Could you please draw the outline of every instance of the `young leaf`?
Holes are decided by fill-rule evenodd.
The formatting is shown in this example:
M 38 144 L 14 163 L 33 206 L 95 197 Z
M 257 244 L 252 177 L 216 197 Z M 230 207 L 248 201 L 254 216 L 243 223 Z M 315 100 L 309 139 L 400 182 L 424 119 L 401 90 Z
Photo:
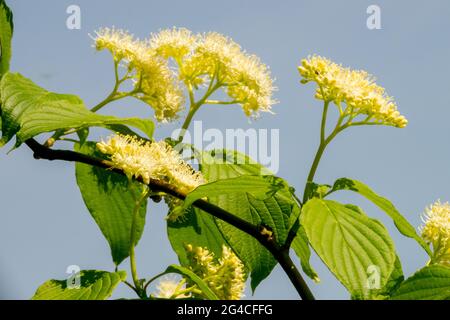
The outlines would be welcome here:
M 107 128 L 111 125 L 129 125 L 141 130 L 150 137 L 152 136 L 154 125 L 152 121 L 135 118 L 117 118 L 113 116 L 107 116 L 94 113 L 86 109 L 81 99 L 73 95 L 52 93 L 38 86 L 28 79 L 19 74 L 8 73 L 3 76 L 0 85 L 0 92 L 2 108 L 2 138 L 0 142 L 0 146 L 6 144 L 15 134 L 17 138 L 16 146 L 19 146 L 22 142 L 39 134 L 66 128 L 84 128 L 94 126 L 106 127 Z
M 112 257 L 115 264 L 118 265 L 129 255 L 131 228 L 133 211 L 135 207 L 135 201 L 133 191 L 129 187 L 134 187 L 138 195 L 141 186 L 138 182 L 130 182 L 126 177 L 107 170 L 80 163 L 76 163 L 76 177 L 79 188 L 86 206 L 110 245 Z M 136 237 L 136 241 L 140 238 L 144 229 L 147 203 L 146 200 L 139 211 L 139 219 L 137 220 Z M 100 156 L 95 151 L 95 144 L 91 142 L 87 142 L 82 146 L 75 144 L 76 150 L 85 154 Z
M 398 300 L 450 300 L 450 268 L 442 265 L 430 265 L 420 270 L 401 284 L 399 288 L 393 294 L 391 299 Z
M 198 287 L 206 297 L 207 299 L 212 300 L 220 300 L 217 296 L 202 279 L 193 272 L 187 268 L 181 266 L 175 265 L 171 265 L 166 269 L 165 274 L 170 273 L 175 273 L 179 274 L 188 279 L 197 285 Z
M 13 15 L 11 11 L 6 4 L 4 0 L 0 0 L 0 78 L 9 70 L 9 66 L 11 57 L 11 42 L 13 31 Z
M 112 273 L 104 271 L 90 270 L 84 270 L 79 273 L 80 285 L 79 287 L 68 285 L 68 280 L 49 280 L 40 286 L 32 298 L 32 300 L 105 300 L 110 297 L 117 285 L 122 281 L 126 279 L 126 271 L 120 271 Z
M 194 247 L 205 247 L 217 257 L 222 256 L 222 246 L 227 244 L 216 224 L 213 217 L 209 214 L 199 209 L 193 207 L 189 207 L 183 217 L 175 221 L 168 220 L 167 223 L 168 236 L 171 244 L 178 257 L 181 265 L 185 266 L 189 264 L 185 247 L 185 245 L 190 244 Z
M 290 214 L 295 204 L 287 190 L 280 190 L 274 196 L 264 200 L 258 200 L 245 192 L 231 193 L 210 197 L 209 201 L 251 223 L 256 226 L 263 224 L 272 230 L 276 239 L 280 243 L 284 242 L 287 235 Z M 255 290 L 258 284 L 268 276 L 276 265 L 276 261 L 267 249 L 252 237 L 221 220 L 215 219 L 217 225 L 228 243 L 250 272 L 252 289 Z M 271 174 L 268 170 L 245 155 L 234 151 L 223 150 L 204 154 L 201 169 L 207 181 L 211 182 L 247 175 L 266 175 Z
M 333 188 L 330 193 L 335 191 L 342 190 L 348 190 L 356 192 L 360 194 L 372 202 L 392 218 L 399 232 L 406 236 L 414 239 L 420 244 L 429 255 L 432 255 L 429 247 L 421 237 L 417 233 L 415 229 L 401 214 L 389 200 L 377 194 L 366 185 L 359 181 L 346 178 L 341 178 L 335 181 Z
M 386 229 L 379 223 L 335 201 L 313 198 L 307 202 L 303 208 L 300 218 L 313 248 L 331 271 L 335 274 L 337 278 L 349 291 L 354 299 L 364 299 L 370 296 L 367 271 L 376 267 L 379 271 L 379 287 L 385 286 L 393 270 L 396 257 L 394 245 Z

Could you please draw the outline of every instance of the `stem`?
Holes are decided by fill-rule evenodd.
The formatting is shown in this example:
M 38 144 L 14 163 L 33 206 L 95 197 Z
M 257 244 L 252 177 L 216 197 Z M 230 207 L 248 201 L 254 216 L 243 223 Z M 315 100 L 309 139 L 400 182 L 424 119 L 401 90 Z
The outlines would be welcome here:
M 154 281 L 160 277 L 166 274 L 166 272 L 162 272 L 160 273 L 155 276 L 151 278 L 144 284 L 143 289 L 145 291 L 146 291 L 149 285 Z
M 222 84 L 218 81 L 214 86 L 213 83 L 215 76 L 210 80 L 211 81 L 207 90 L 205 94 L 199 101 L 195 102 L 193 92 L 192 86 L 188 85 L 189 96 L 190 100 L 190 106 L 188 114 L 181 128 L 181 131 L 178 137 L 178 142 L 182 142 L 185 134 L 195 114 L 198 110 L 216 90 L 220 88 Z
M 313 182 L 314 177 L 316 172 L 321 158 L 326 147 L 326 143 L 324 142 L 325 143 L 320 143 L 320 144 L 317 151 L 308 175 L 307 180 L 304 191 L 303 203 L 305 203 L 308 199 L 309 195 L 307 191 L 309 184 L 309 183 Z
M 118 90 L 121 83 L 128 79 L 128 73 L 121 79 L 119 79 L 119 75 L 118 68 L 119 61 L 114 60 L 114 65 L 115 83 L 113 89 L 109 95 L 102 101 L 89 110 L 92 112 L 96 112 L 109 103 L 127 96 L 127 94 L 118 94 Z M 55 131 L 55 133 L 51 137 L 47 139 L 44 145 L 47 147 L 52 147 L 55 141 L 59 139 L 63 136 L 67 134 L 64 129 L 60 129 Z
M 228 101 L 212 100 L 205 100 L 205 104 L 209 104 L 224 105 L 228 105 L 241 103 L 241 101 L 237 100 Z
M 260 226 L 256 226 L 241 218 L 203 199 L 198 199 L 192 205 L 222 220 L 253 237 L 269 250 L 285 271 L 302 299 L 309 300 L 314 299 L 313 295 L 295 265 L 289 257 L 289 251 L 279 246 L 273 236 L 268 236 L 266 230 Z M 123 171 L 117 168 L 114 168 L 111 162 L 86 155 L 78 152 L 67 150 L 57 150 L 51 149 L 42 145 L 33 139 L 29 139 L 24 142 L 34 153 L 34 159 L 61 160 L 75 162 L 79 162 L 103 168 L 120 174 L 125 175 Z M 186 199 L 186 194 L 163 181 L 159 180 L 151 179 L 148 185 L 150 190 L 163 192 L 182 200 Z M 136 180 L 143 183 L 142 178 L 137 178 Z M 132 280 L 138 279 L 136 274 Z
M 92 112 L 96 112 L 109 103 L 119 99 L 123 97 L 122 96 L 118 96 L 117 93 L 117 91 L 112 91 L 109 96 L 92 108 L 89 110 Z
M 130 236 L 130 267 L 132 275 L 133 282 L 137 292 L 140 297 L 146 297 L 146 293 L 143 289 L 138 277 L 136 265 L 135 249 L 136 241 L 136 234 L 137 220 L 139 215 L 139 211 L 143 203 L 146 199 L 150 192 L 149 188 L 136 202 L 133 212 L 132 222 Z
M 140 296 L 140 293 L 139 292 L 133 285 L 126 281 L 121 281 L 130 288 L 139 296 Z
M 119 79 L 119 75 L 118 68 L 119 61 L 114 60 L 114 64 L 115 84 L 110 94 L 102 101 L 92 108 L 89 110 L 92 112 L 96 112 L 106 105 L 111 102 L 127 96 L 127 94 L 118 94 L 118 90 L 121 83 L 122 83 L 129 78 L 128 73 L 121 79 Z
M 325 101 L 324 106 L 324 108 L 322 116 L 321 127 L 321 131 L 320 142 L 322 143 L 325 141 L 326 127 L 327 114 L 328 112 L 329 101 Z
M 334 137 L 339 131 L 338 130 L 340 124 L 342 120 L 342 116 L 340 116 L 337 124 L 334 131 L 330 135 L 327 139 L 326 136 L 326 125 L 328 109 L 330 101 L 325 101 L 322 116 L 320 132 L 320 143 L 316 153 L 305 184 L 303 195 L 303 200 L 301 201 L 295 196 L 300 205 L 305 204 L 309 200 L 310 194 L 310 188 L 322 156 L 327 145 Z M 283 246 L 284 250 L 289 250 L 290 247 L 297 234 L 298 230 L 300 226 L 299 216 L 292 226 L 288 233 L 286 240 Z
M 182 142 L 185 134 L 195 114 L 198 110 L 200 106 L 197 106 L 196 102 L 193 106 L 192 104 L 187 115 L 185 119 L 181 128 L 181 131 L 179 135 L 177 140 L 180 142 Z
M 273 252 L 271 251 L 275 258 L 280 264 L 292 283 L 303 300 L 315 300 L 314 296 L 310 290 L 302 276 L 299 271 L 296 267 L 289 255 L 289 249 L 285 250 L 278 250 Z
M 329 102 L 330 101 L 325 101 L 322 115 L 320 135 L 320 143 L 308 175 L 304 190 L 302 203 L 306 203 L 308 199 L 309 195 L 309 188 L 310 184 L 313 180 L 321 158 L 326 147 L 328 143 L 325 137 L 326 133 L 326 124 Z

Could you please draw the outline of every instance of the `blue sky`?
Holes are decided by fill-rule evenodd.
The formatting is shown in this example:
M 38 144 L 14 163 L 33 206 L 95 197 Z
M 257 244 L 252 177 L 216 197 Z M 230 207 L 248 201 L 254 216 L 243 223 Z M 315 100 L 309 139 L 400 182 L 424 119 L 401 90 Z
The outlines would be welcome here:
M 257 121 L 249 122 L 237 106 L 204 107 L 197 116 L 206 128 L 257 128 L 280 129 L 280 175 L 301 191 L 317 145 L 321 108 L 320 102 L 313 99 L 313 85 L 301 86 L 296 68 L 301 58 L 316 53 L 348 66 L 369 71 L 397 102 L 400 110 L 410 120 L 407 128 L 374 127 L 352 128 L 338 137 L 327 150 L 316 177 L 318 182 L 329 183 L 340 177 L 351 177 L 365 182 L 382 195 L 388 196 L 413 225 L 418 226 L 423 208 L 437 199 L 450 200 L 449 98 L 450 46 L 447 35 L 450 28 L 450 2 L 446 1 L 278 1 L 166 1 L 46 0 L 36 1 L 14 0 L 8 2 L 15 14 L 12 69 L 23 74 L 48 90 L 78 94 L 89 107 L 103 99 L 112 87 L 112 72 L 110 56 L 95 52 L 88 34 L 103 26 L 114 26 L 128 30 L 140 37 L 171 26 L 185 27 L 197 32 L 216 31 L 231 37 L 249 52 L 256 54 L 270 67 L 277 84 L 275 115 L 265 114 Z M 73 165 L 63 162 L 34 161 L 28 148 L 23 147 L 7 155 L 7 147 L 0 151 L 0 298 L 29 299 L 40 284 L 51 278 L 65 278 L 66 267 L 75 263 L 84 269 L 113 270 L 107 244 L 84 206 L 75 182 Z M 149 209 L 145 233 L 137 250 L 139 271 L 143 275 L 154 275 L 176 260 L 165 235 L 164 207 L 152 205 Z M 368 214 L 386 223 L 402 260 L 405 273 L 409 275 L 426 263 L 426 256 L 414 241 L 401 236 L 390 221 L 375 207 L 357 196 L 344 194 L 335 199 L 362 205 Z M 247 298 L 272 299 L 294 299 L 298 296 L 278 266 L 269 278 L 259 286 L 254 296 L 248 291 Z M 317 298 L 344 299 L 349 295 L 315 256 L 312 261 L 322 280 L 320 284 L 310 284 Z M 110 105 L 104 112 L 127 116 L 153 116 L 149 108 L 131 99 Z M 369 30 L 366 26 L 366 7 L 375 3 L 381 7 L 381 30 Z M 81 30 L 66 29 L 66 9 L 71 3 L 81 7 Z M 157 138 L 165 137 L 181 123 L 157 126 Z M 113 297 L 134 296 L 128 288 L 121 286 Z

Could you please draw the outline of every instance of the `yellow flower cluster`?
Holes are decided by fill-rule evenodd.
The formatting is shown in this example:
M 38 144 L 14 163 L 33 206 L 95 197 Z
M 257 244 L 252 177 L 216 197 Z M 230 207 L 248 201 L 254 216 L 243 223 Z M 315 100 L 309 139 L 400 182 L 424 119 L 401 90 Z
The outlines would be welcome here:
M 237 44 L 229 38 L 217 33 L 195 34 L 185 28 L 175 28 L 163 30 L 156 34 L 152 34 L 149 40 L 143 41 L 136 39 L 130 34 L 122 30 L 103 28 L 96 32 L 95 45 L 97 50 L 109 50 L 116 62 L 125 62 L 129 72 L 134 72 L 135 86 L 135 96 L 147 103 L 155 110 L 155 116 L 158 121 L 167 121 L 177 118 L 177 114 L 181 111 L 185 101 L 184 93 L 179 84 L 179 80 L 184 81 L 188 88 L 214 83 L 212 89 L 216 90 L 222 86 L 231 99 L 226 104 L 240 104 L 247 116 L 256 116 L 261 112 L 271 112 L 271 107 L 276 101 L 272 99 L 274 88 L 269 69 L 256 56 L 248 54 Z M 178 75 L 169 67 L 169 58 L 173 58 L 179 65 Z
M 306 83 L 312 81 L 318 85 L 315 98 L 326 101 L 332 101 L 338 105 L 345 103 L 347 107 L 345 111 L 351 116 L 361 114 L 368 115 L 372 121 L 401 128 L 405 127 L 408 122 L 405 117 L 398 112 L 396 106 L 391 97 L 387 96 L 384 88 L 377 85 L 371 75 L 364 71 L 346 68 L 320 56 L 314 55 L 307 59 L 303 59 L 298 69 L 300 74 L 303 78 L 301 82 Z
M 129 178 L 141 178 L 144 183 L 148 184 L 151 179 L 164 181 L 175 186 L 180 191 L 184 193 L 188 193 L 205 182 L 200 172 L 195 172 L 181 157 L 179 153 L 163 141 L 155 142 L 151 142 L 140 140 L 134 137 L 121 135 L 116 135 L 103 142 L 97 143 L 97 148 L 103 153 L 109 155 L 114 167 L 122 169 Z
M 450 266 L 450 206 L 449 202 L 443 203 L 437 201 L 425 209 L 424 218 L 424 224 L 421 229 L 422 237 L 433 246 L 434 256 L 431 262 Z
M 232 98 L 232 102 L 240 104 L 247 116 L 256 116 L 260 112 L 270 112 L 272 106 L 275 102 L 272 98 L 274 87 L 268 67 L 261 62 L 258 57 L 246 53 L 231 39 L 217 33 L 193 34 L 188 29 L 179 29 L 164 30 L 157 34 L 153 35 L 150 41 L 152 48 L 164 58 L 172 57 L 178 62 L 180 69 L 179 77 L 189 85 L 197 86 L 215 80 L 219 86 L 226 87 L 227 94 Z
M 161 58 L 151 47 L 147 41 L 143 41 L 136 39 L 130 34 L 122 30 L 103 28 L 96 32 L 95 43 L 96 50 L 102 50 L 106 49 L 110 51 L 116 63 L 125 62 L 128 72 L 133 73 L 135 84 L 135 96 L 147 103 L 155 110 L 155 118 L 159 121 L 168 121 L 176 118 L 178 113 L 181 111 L 184 103 L 184 95 L 181 89 L 174 73 L 169 67 L 167 61 Z
M 158 54 L 167 59 L 171 57 L 178 61 L 185 56 L 188 55 L 195 46 L 197 42 L 197 38 L 192 33 L 190 30 L 183 28 L 172 28 L 163 30 L 156 34 L 152 34 L 150 40 L 150 45 Z
M 213 254 L 206 248 L 198 247 L 194 247 L 191 245 L 187 245 L 186 248 L 192 271 L 205 280 L 208 285 L 211 289 L 220 299 L 227 300 L 238 300 L 242 298 L 245 287 L 245 273 L 243 264 L 230 248 L 223 246 L 222 251 L 222 256 L 220 259 L 216 260 Z

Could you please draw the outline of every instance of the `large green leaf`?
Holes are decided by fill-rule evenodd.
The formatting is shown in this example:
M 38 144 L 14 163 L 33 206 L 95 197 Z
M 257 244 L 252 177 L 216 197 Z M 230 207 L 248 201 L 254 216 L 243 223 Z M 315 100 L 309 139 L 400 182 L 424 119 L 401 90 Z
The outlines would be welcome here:
M 80 163 L 76 163 L 76 179 L 86 206 L 107 240 L 111 248 L 111 252 L 113 260 L 116 265 L 120 264 L 129 254 L 132 217 L 136 202 L 131 187 L 135 189 L 135 193 L 139 194 L 139 191 L 142 186 L 136 182 L 130 182 L 125 176 L 100 168 Z M 139 211 L 139 217 L 136 224 L 136 241 L 141 237 L 145 223 L 146 210 L 147 202 L 145 201 Z M 76 150 L 89 155 L 100 156 L 95 151 L 95 143 L 86 142 L 83 146 L 76 144 Z
M 335 274 L 338 279 L 349 291 L 354 299 L 367 299 L 371 295 L 368 283 L 368 272 L 375 268 L 379 270 L 379 284 L 381 288 L 385 286 L 393 270 L 396 257 L 394 245 L 386 229 L 378 222 L 335 201 L 313 198 L 304 205 L 300 218 L 313 248 L 331 271 Z
M 117 285 L 122 281 L 126 279 L 126 271 L 120 271 L 112 273 L 104 271 L 90 270 L 84 270 L 79 273 L 80 281 L 80 287 L 68 287 L 68 280 L 49 280 L 40 286 L 32 298 L 34 300 L 104 300 L 110 297 Z
M 400 285 L 404 280 L 404 276 L 402 267 L 401 262 L 397 254 L 395 262 L 394 267 L 394 268 L 385 286 L 380 290 L 378 294 L 379 296 L 383 296 L 383 298 L 389 297 Z
M 190 244 L 194 247 L 205 247 L 217 257 L 221 257 L 222 253 L 222 246 L 227 244 L 211 215 L 197 208 L 189 207 L 183 217 L 174 221 L 168 220 L 167 223 L 168 236 L 173 249 L 176 252 L 180 262 L 184 266 L 189 265 L 185 245 Z
M 4 0 L 0 0 L 0 78 L 9 70 L 9 66 L 11 57 L 11 42 L 13 31 L 13 16 L 11 11 L 6 4 Z
M 356 192 L 360 194 L 372 202 L 392 218 L 397 228 L 402 234 L 406 236 L 414 239 L 424 248 L 427 253 L 431 255 L 431 252 L 429 247 L 421 237 L 417 233 L 415 229 L 401 214 L 389 200 L 377 194 L 372 190 L 365 184 L 359 181 L 346 178 L 341 178 L 336 180 L 330 193 L 335 191 L 342 190 L 348 190 Z
M 212 300 L 219 300 L 219 299 L 216 294 L 212 291 L 203 279 L 202 279 L 189 269 L 181 266 L 175 265 L 170 265 L 163 274 L 172 273 L 176 273 L 181 275 L 197 285 L 198 287 L 206 297 L 207 299 Z
M 186 208 L 192 205 L 197 200 L 206 197 L 216 197 L 224 194 L 237 193 L 247 193 L 258 199 L 263 200 L 267 199 L 273 196 L 276 192 L 282 188 L 287 187 L 282 179 L 272 176 L 265 176 L 244 175 L 226 179 L 217 180 L 213 182 L 199 186 L 196 189 L 189 193 L 184 202 L 184 207 Z
M 274 196 L 264 200 L 257 199 L 245 192 L 236 192 L 219 195 L 215 197 L 209 197 L 209 201 L 251 223 L 256 226 L 263 224 L 271 229 L 279 243 L 283 243 L 287 235 L 289 223 L 289 216 L 295 204 L 287 190 L 280 190 Z M 250 272 L 252 290 L 256 288 L 258 284 L 270 274 L 277 262 L 269 251 L 256 240 L 250 236 L 225 222 L 215 218 L 216 223 L 226 240 Z M 234 151 L 216 151 L 204 155 L 204 160 L 201 164 L 201 169 L 207 181 L 211 182 L 238 177 L 244 175 L 266 175 L 271 174 L 267 169 L 251 160 L 246 156 Z
M 297 255 L 300 260 L 301 265 L 302 269 L 305 273 L 307 275 L 316 282 L 319 282 L 320 280 L 317 274 L 310 264 L 310 260 L 311 252 L 309 245 L 309 241 L 303 226 L 300 226 L 296 236 L 293 241 L 291 245 L 292 248 Z
M 300 261 L 302 269 L 305 273 L 307 275 L 316 282 L 321 282 L 317 274 L 310 264 L 311 250 L 310 251 L 309 241 L 303 226 L 300 225 L 296 235 L 294 239 L 291 244 L 291 248 L 293 249 Z M 289 230 L 299 218 L 301 212 L 301 208 L 295 205 L 289 219 Z
M 437 265 L 431 265 L 420 270 L 401 284 L 399 288 L 393 294 L 392 299 L 397 300 L 450 300 L 450 268 L 445 266 Z
M 119 118 L 112 116 L 99 115 L 88 110 L 84 105 L 81 99 L 74 95 L 52 93 L 38 86 L 28 79 L 19 74 L 8 73 L 3 76 L 0 85 L 0 91 L 2 107 L 2 138 L 0 145 L 7 143 L 15 134 L 17 138 L 16 147 L 24 141 L 39 134 L 66 128 L 83 128 L 93 126 L 108 127 L 112 125 L 129 125 L 139 129 L 151 138 L 153 131 L 154 125 L 152 121 L 135 118 Z

